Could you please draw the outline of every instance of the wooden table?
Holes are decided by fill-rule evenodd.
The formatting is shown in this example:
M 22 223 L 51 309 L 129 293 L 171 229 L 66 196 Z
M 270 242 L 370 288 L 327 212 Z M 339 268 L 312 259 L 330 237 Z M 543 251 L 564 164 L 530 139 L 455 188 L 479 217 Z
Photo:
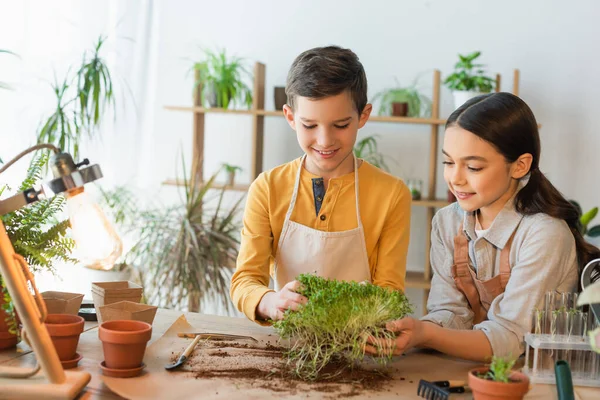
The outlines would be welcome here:
M 423 351 L 414 351 L 393 361 L 393 365 L 404 379 L 395 379 L 391 388 L 380 396 L 369 393 L 368 398 L 419 399 L 416 393 L 419 379 L 434 380 L 466 379 L 466 373 L 477 364 L 452 358 L 435 352 Z M 85 330 L 80 339 L 78 351 L 84 358 L 80 361 L 78 369 L 88 371 L 92 376 L 91 381 L 79 398 L 84 399 L 121 399 L 103 384 L 99 363 L 104 360 L 101 344 L 98 338 L 97 323 L 86 322 Z M 202 330 L 237 334 L 254 335 L 273 334 L 272 328 L 259 326 L 243 318 L 224 317 L 191 313 L 184 313 L 190 324 Z M 31 366 L 35 363 L 32 351 L 22 342 L 16 349 L 0 351 L 0 365 Z M 153 324 L 153 332 L 150 344 L 161 337 L 164 333 L 182 313 L 177 311 L 159 309 Z M 557 397 L 555 387 L 551 385 L 534 385 L 526 399 L 551 399 Z M 577 393 L 581 399 L 600 399 L 600 389 L 596 389 L 577 387 Z M 328 395 L 323 393 L 308 393 L 310 398 L 318 398 Z M 471 395 L 454 396 L 450 398 L 471 398 Z M 244 398 L 243 390 L 239 398 Z

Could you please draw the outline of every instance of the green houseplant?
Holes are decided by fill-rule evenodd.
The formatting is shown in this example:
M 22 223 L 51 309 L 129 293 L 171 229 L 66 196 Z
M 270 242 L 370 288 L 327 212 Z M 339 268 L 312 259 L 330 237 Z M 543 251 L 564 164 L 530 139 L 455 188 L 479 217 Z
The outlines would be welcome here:
M 581 205 L 577 201 L 573 200 L 569 200 L 572 205 L 574 206 L 577 211 L 579 218 L 579 230 L 583 236 L 587 235 L 587 236 L 595 238 L 596 237 L 600 237 L 600 225 L 597 225 L 590 227 L 591 222 L 593 221 L 598 214 L 598 207 L 594 207 L 586 212 L 584 214 Z
M 243 170 L 241 167 L 225 163 L 221 166 L 223 166 L 223 168 L 227 174 L 227 185 L 230 186 L 234 186 L 236 172 L 240 172 Z
M 239 227 L 236 216 L 240 210 L 241 198 L 230 207 L 225 207 L 223 202 L 225 189 L 219 191 L 215 194 L 211 189 L 217 174 L 201 185 L 193 180 L 189 181 L 184 172 L 184 193 L 182 204 L 167 208 L 138 212 L 137 219 L 138 240 L 127 256 L 127 263 L 136 267 L 145 290 L 147 303 L 169 308 L 182 308 L 186 306 L 191 311 L 199 311 L 201 301 L 220 301 L 226 310 L 231 310 L 228 285 L 237 258 L 239 242 Z
M 395 87 L 384 90 L 376 94 L 371 102 L 380 101 L 378 113 L 380 115 L 386 115 L 405 116 L 417 118 L 420 117 L 426 117 L 430 114 L 431 104 L 431 100 L 427 97 L 419 92 L 416 86 L 416 80 L 411 86 L 405 87 L 400 86 L 399 84 Z M 398 115 L 398 113 L 394 113 L 394 103 L 406 103 L 406 115 Z
M 215 52 L 208 50 L 204 50 L 204 61 L 194 62 L 193 70 L 197 72 L 198 79 L 195 83 L 195 88 L 200 84 L 202 88 L 201 97 L 201 104 L 205 104 L 205 100 L 212 107 L 217 107 L 226 109 L 232 106 L 244 106 L 249 109 L 252 104 L 252 90 L 246 85 L 245 80 L 250 78 L 251 76 L 244 64 L 244 59 L 234 56 L 229 59 L 224 49 L 221 51 Z
M 476 368 L 470 371 L 468 377 L 468 383 L 473 393 L 474 400 L 499 399 L 521 399 L 526 395 L 529 390 L 529 378 L 524 373 L 513 371 L 513 369 L 516 359 L 493 356 L 489 366 Z
M 55 216 L 61 210 L 65 200 L 63 196 L 56 196 L 50 199 L 44 199 L 28 206 L 0 217 L 5 226 L 9 238 L 14 247 L 15 252 L 23 256 L 33 271 L 48 270 L 53 271 L 53 263 L 58 260 L 69 262 L 75 261 L 70 255 L 75 243 L 67 235 L 69 220 L 57 221 Z M 0 281 L 2 296 L 0 318 L 4 321 L 0 322 L 0 329 L 6 327 L 7 331 L 0 330 L 0 339 L 8 337 L 16 338 L 18 334 L 18 327 L 13 304 L 7 289 L 0 274 Z M 29 167 L 26 178 L 18 188 L 19 192 L 30 188 L 37 184 L 42 179 L 42 175 L 48 161 L 48 155 L 44 154 L 36 157 Z M 0 195 L 8 188 L 5 184 L 0 190 Z M 16 340 L 8 340 L 8 345 L 16 344 Z
M 377 167 L 389 172 L 389 168 L 385 161 L 385 157 L 378 151 L 377 135 L 373 135 L 365 137 L 357 142 L 354 148 L 354 153 L 357 158 L 361 158 Z
M 0 81 L 0 89 L 11 89 L 11 86 L 8 84 L 4 82 Z M 0 54 L 5 53 L 3 54 L 8 54 L 16 56 L 16 54 L 8 50 L 2 49 L 0 49 Z
M 453 91 L 455 106 L 457 108 L 469 99 L 479 95 L 491 92 L 495 83 L 494 79 L 486 75 L 485 65 L 475 62 L 481 55 L 481 51 L 476 51 L 466 55 L 458 55 L 459 60 L 454 67 L 455 71 L 447 77 L 444 82 L 447 87 Z
M 413 312 L 412 307 L 402 292 L 380 287 L 369 283 L 365 284 L 330 280 L 310 274 L 303 274 L 296 278 L 302 283 L 301 294 L 308 298 L 308 303 L 296 311 L 286 311 L 283 319 L 273 324 L 282 339 L 291 339 L 291 348 L 287 353 L 288 363 L 300 378 L 310 380 L 331 378 L 365 357 L 364 347 L 370 335 L 390 338 L 395 335 L 384 328 L 386 322 L 401 318 Z M 332 373 L 324 374 L 322 369 L 331 364 L 337 366 Z M 376 361 L 387 363 L 390 358 L 380 358 Z

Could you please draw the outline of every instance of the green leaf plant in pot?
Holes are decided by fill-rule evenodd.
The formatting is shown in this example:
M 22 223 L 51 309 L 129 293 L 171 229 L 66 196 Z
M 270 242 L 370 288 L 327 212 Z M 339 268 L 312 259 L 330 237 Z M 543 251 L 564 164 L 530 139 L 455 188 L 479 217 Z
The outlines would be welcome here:
M 401 117 L 412 117 L 416 118 L 429 116 L 431 106 L 431 100 L 419 92 L 417 88 L 417 79 L 411 86 L 404 87 L 397 83 L 396 87 L 386 89 L 378 93 L 373 97 L 372 102 L 379 101 L 379 106 L 378 115 L 389 115 Z
M 252 104 L 252 92 L 245 82 L 251 79 L 251 75 L 248 71 L 242 58 L 236 57 L 228 57 L 224 49 L 221 51 L 215 52 L 208 50 L 204 50 L 204 60 L 194 63 L 193 70 L 196 71 L 196 77 L 195 88 L 201 85 L 201 104 L 207 103 L 211 107 L 221 108 L 240 107 L 250 108 Z
M 370 135 L 372 136 L 367 136 L 357 142 L 354 149 L 354 153 L 357 158 L 360 158 L 379 168 L 385 170 L 383 171 L 389 172 L 389 168 L 385 161 L 385 156 L 378 151 L 377 135 Z
M 485 65 L 475 62 L 481 55 L 481 51 L 476 51 L 467 55 L 459 55 L 459 60 L 454 66 L 455 71 L 447 77 L 444 83 L 448 88 L 452 90 L 455 108 L 458 108 L 468 100 L 472 98 L 492 91 L 495 83 L 494 79 L 486 75 Z
M 489 366 L 476 368 L 470 371 L 468 375 L 468 384 L 472 391 L 475 400 L 500 400 L 505 399 L 516 400 L 521 399 L 526 395 L 529 390 L 529 379 L 525 374 L 512 370 L 516 360 L 511 358 L 505 358 L 493 356 Z
M 224 162 L 222 166 L 223 168 L 227 174 L 227 186 L 232 187 L 234 186 L 235 182 L 235 178 L 236 172 L 240 172 L 243 170 L 241 167 L 225 163 Z

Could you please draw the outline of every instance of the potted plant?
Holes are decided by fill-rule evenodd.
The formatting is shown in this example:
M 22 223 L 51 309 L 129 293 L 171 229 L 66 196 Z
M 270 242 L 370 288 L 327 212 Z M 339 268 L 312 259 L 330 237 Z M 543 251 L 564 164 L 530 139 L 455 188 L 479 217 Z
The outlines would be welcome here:
M 90 135 L 94 134 L 102 121 L 106 107 L 114 104 L 114 91 L 110 72 L 105 62 L 99 54 L 105 39 L 101 37 L 95 44 L 90 57 L 88 52 L 84 53 L 80 66 L 70 70 L 61 84 L 55 83 L 53 90 L 56 97 L 56 106 L 54 112 L 42 122 L 37 138 L 38 142 L 51 143 L 77 157 L 80 143 L 84 132 Z M 55 220 L 66 203 L 63 196 L 55 196 L 50 199 L 43 199 L 27 207 L 0 217 L 5 225 L 7 233 L 17 253 L 23 256 L 30 266 L 33 272 L 44 270 L 54 272 L 53 265 L 55 261 L 76 262 L 71 256 L 74 245 L 73 240 L 66 235 L 70 225 L 68 220 Z M 5 343 L 17 343 L 18 326 L 11 298 L 0 277 L 0 287 L 2 294 L 0 314 L 0 347 Z M 50 155 L 46 152 L 40 152 L 31 162 L 26 178 L 17 190 L 22 191 L 28 189 L 39 183 L 47 170 L 47 165 Z M 0 196 L 8 189 L 6 185 L 0 185 Z M 71 70 L 76 72 L 71 76 Z
M 598 240 L 600 236 L 600 225 L 595 225 L 590 227 L 590 225 L 597 215 L 599 210 L 598 211 L 598 207 L 594 207 L 586 212 L 584 213 L 579 203 L 574 200 L 570 200 L 570 203 L 574 206 L 577 211 L 579 218 L 579 230 L 583 236 L 587 236 L 589 242 L 597 246 L 600 244 Z
M 358 158 L 362 159 L 385 171 L 389 172 L 389 168 L 385 161 L 385 156 L 378 151 L 377 135 L 372 135 L 364 138 L 358 141 L 355 146 L 354 151 L 354 155 Z
M 284 86 L 276 86 L 274 89 L 274 99 L 275 109 L 280 111 L 284 108 L 283 107 L 287 102 L 287 97 Z
M 239 224 L 236 218 L 243 196 L 228 209 L 223 204 L 225 188 L 216 192 L 211 189 L 217 175 L 215 174 L 203 184 L 186 178 L 184 163 L 184 194 L 182 203 L 171 207 L 144 211 L 139 214 L 136 226 L 138 240 L 126 257 L 129 263 L 135 266 L 145 290 L 146 303 L 162 307 L 179 309 L 186 308 L 190 311 L 198 312 L 202 301 L 206 300 L 219 301 L 227 311 L 231 310 L 231 303 L 229 299 L 229 283 L 237 258 L 239 242 Z M 209 207 L 205 204 L 210 201 L 213 206 Z
M 516 400 L 522 399 L 529 390 L 529 379 L 525 374 L 518 372 L 512 370 L 516 360 L 499 357 L 494 356 L 489 366 L 476 368 L 470 371 L 468 377 L 468 384 L 472 391 L 475 400 L 507 399 Z
M 452 74 L 448 76 L 444 82 L 447 87 L 452 90 L 455 108 L 458 108 L 468 100 L 472 98 L 492 91 L 495 80 L 486 76 L 485 65 L 474 62 L 481 54 L 480 50 L 467 55 L 459 55 L 459 60 L 455 65 L 455 70 Z
M 217 107 L 226 109 L 232 106 L 244 106 L 249 109 L 252 104 L 252 90 L 246 85 L 245 80 L 252 77 L 244 65 L 244 59 L 237 57 L 228 58 L 224 49 L 221 51 L 215 52 L 208 50 L 204 50 L 204 60 L 194 63 L 193 68 L 197 73 L 198 79 L 195 83 L 195 88 L 200 84 L 202 88 L 201 97 L 201 104 L 208 103 L 210 107 Z
M 417 118 L 421 117 L 425 117 L 429 115 L 431 106 L 431 100 L 427 97 L 419 92 L 418 88 L 416 79 L 412 86 L 402 87 L 398 83 L 396 87 L 387 89 L 380 92 L 375 95 L 372 102 L 379 100 L 380 102 L 378 113 L 380 115 L 405 116 Z
M 364 347 L 370 336 L 392 338 L 395 334 L 383 328 L 387 322 L 405 317 L 414 311 L 403 292 L 384 288 L 368 283 L 345 282 L 327 279 L 309 274 L 303 274 L 297 277 L 303 287 L 298 292 L 308 298 L 308 303 L 296 311 L 286 311 L 283 319 L 274 323 L 274 327 L 282 339 L 291 339 L 293 344 L 287 354 L 288 362 L 295 367 L 295 372 L 301 379 L 312 380 L 327 377 L 322 372 L 325 367 L 335 362 L 333 374 L 362 360 L 365 356 Z M 390 361 L 391 357 L 376 359 L 384 364 Z
M 227 180 L 227 185 L 231 187 L 233 187 L 235 182 L 235 175 L 237 171 L 242 171 L 241 167 L 228 164 L 224 163 L 223 167 L 226 172 L 228 177 Z

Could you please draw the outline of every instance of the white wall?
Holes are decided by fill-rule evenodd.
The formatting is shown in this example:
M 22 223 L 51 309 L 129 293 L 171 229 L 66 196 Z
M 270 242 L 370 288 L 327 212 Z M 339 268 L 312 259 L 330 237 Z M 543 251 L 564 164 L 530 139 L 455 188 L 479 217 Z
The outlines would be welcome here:
M 138 10 L 151 5 L 155 16 L 150 37 L 150 54 L 144 64 L 128 62 L 123 66 L 125 76 L 132 80 L 140 73 L 148 74 L 146 91 L 136 95 L 150 104 L 142 128 L 116 124 L 108 134 L 123 138 L 101 154 L 111 155 L 106 183 L 123 183 L 127 171 L 116 166 L 134 164 L 142 186 L 158 186 L 165 177 L 172 177 L 179 164 L 177 153 L 182 147 L 189 162 L 191 155 L 191 114 L 163 110 L 165 105 L 191 105 L 192 74 L 187 74 L 192 60 L 201 56 L 200 47 L 225 47 L 229 53 L 266 63 L 266 108 L 273 109 L 273 86 L 284 84 L 287 71 L 296 54 L 315 46 L 335 44 L 351 48 L 359 55 L 368 75 L 370 96 L 394 84 L 396 78 L 405 85 L 422 73 L 421 85 L 426 94 L 431 90 L 431 70 L 439 68 L 444 76 L 451 72 L 458 54 L 480 49 L 491 72 L 503 74 L 504 89 L 510 88 L 513 67 L 521 70 L 521 97 L 530 104 L 542 126 L 542 169 L 565 195 L 579 200 L 585 209 L 600 204 L 600 186 L 598 181 L 600 137 L 596 130 L 600 127 L 600 75 L 596 72 L 600 59 L 598 48 L 600 4 L 592 0 L 567 2 L 545 0 L 486 2 L 473 0 L 335 1 L 312 0 L 291 2 L 271 1 L 207 1 L 179 0 L 120 3 L 28 1 L 20 3 L 0 0 L 0 48 L 10 48 L 22 55 L 22 60 L 0 61 L 0 82 L 7 72 L 14 83 L 25 82 L 20 92 L 0 92 L 1 115 L 0 122 L 0 157 L 16 153 L 18 141 L 33 134 L 38 116 L 47 110 L 49 97 L 38 98 L 45 88 L 43 79 L 52 80 L 52 68 L 64 68 L 66 58 L 74 59 L 93 37 L 114 29 L 117 23 L 133 32 Z M 380 134 L 381 151 L 397 161 L 389 163 L 395 175 L 427 180 L 429 127 L 368 123 L 360 135 Z M 245 167 L 240 179 L 247 181 L 250 163 L 250 118 L 242 116 L 208 115 L 205 169 L 211 173 L 224 161 Z M 264 168 L 271 168 L 300 155 L 294 135 L 282 118 L 267 118 Z M 425 210 L 415 207 L 413 213 L 409 269 L 421 270 L 423 262 Z M 115 65 L 129 59 L 136 46 L 115 40 L 113 50 L 121 43 L 121 52 L 111 52 Z M 442 118 L 453 110 L 449 90 L 442 89 Z M 442 176 L 438 174 L 437 196 L 445 194 Z M 13 105 L 24 89 L 29 100 Z M 161 189 L 169 198 L 174 189 Z M 413 301 L 420 302 L 418 291 Z

